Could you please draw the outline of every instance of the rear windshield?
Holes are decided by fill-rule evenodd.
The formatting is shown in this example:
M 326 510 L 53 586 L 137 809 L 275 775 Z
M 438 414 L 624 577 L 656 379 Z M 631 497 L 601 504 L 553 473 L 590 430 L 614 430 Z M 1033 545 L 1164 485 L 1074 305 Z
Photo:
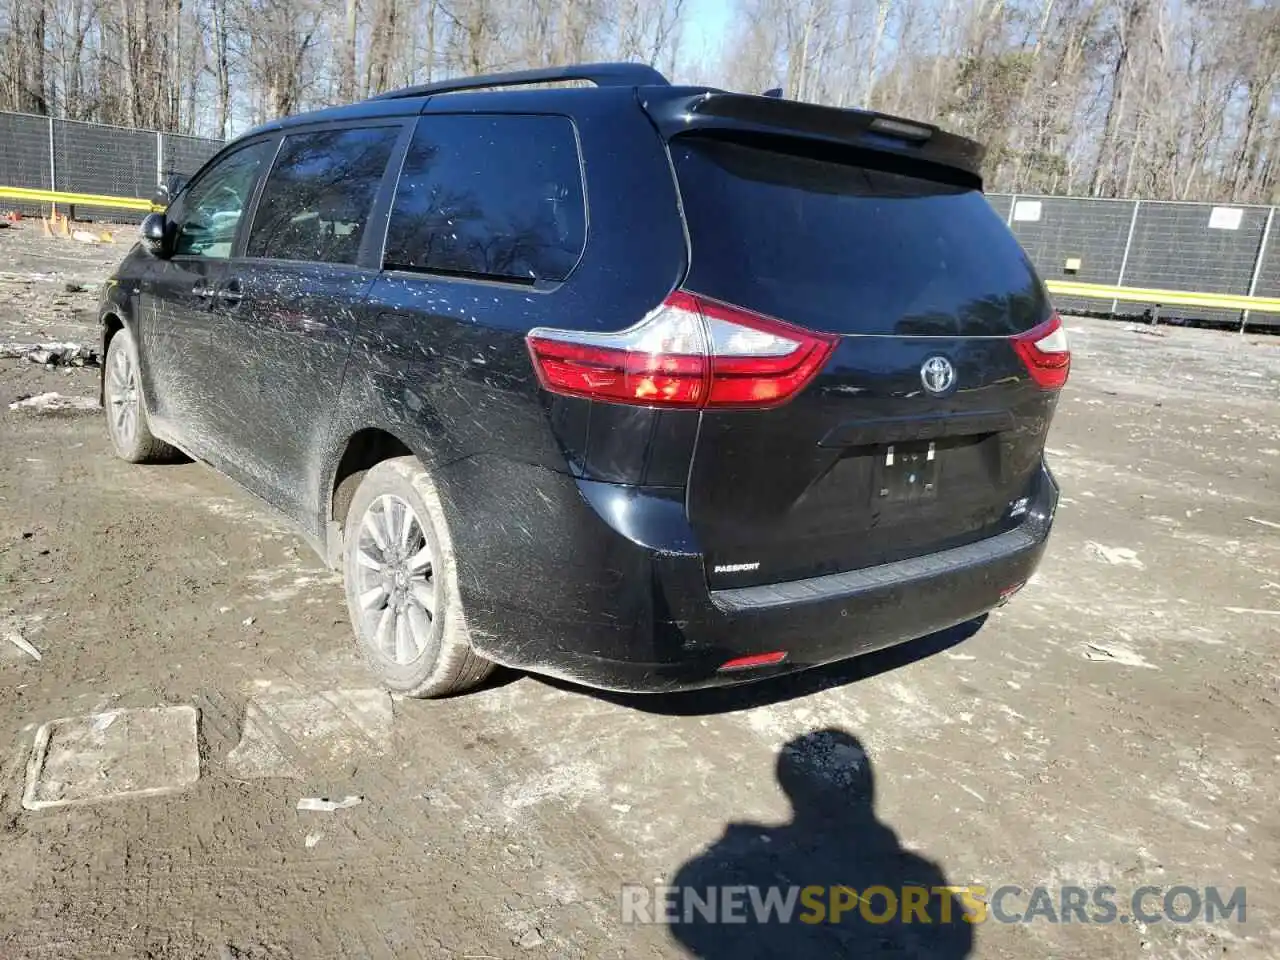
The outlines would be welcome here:
M 675 139 L 671 145 L 691 240 L 689 289 L 814 329 L 837 333 L 918 336 L 997 336 L 1021 332 L 1044 320 L 1049 310 L 1043 289 L 1013 235 L 978 191 L 877 170 L 734 143 L 688 137 Z

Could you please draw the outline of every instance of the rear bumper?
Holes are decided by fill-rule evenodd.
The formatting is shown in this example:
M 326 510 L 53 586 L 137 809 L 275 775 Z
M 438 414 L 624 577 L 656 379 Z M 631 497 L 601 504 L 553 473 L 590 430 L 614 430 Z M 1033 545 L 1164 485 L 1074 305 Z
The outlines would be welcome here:
M 969 621 L 989 611 L 1032 575 L 1043 553 L 1057 504 L 1057 486 L 1044 467 L 1023 524 L 997 536 L 934 554 L 860 570 L 771 585 L 710 592 L 695 541 L 683 519 L 683 503 L 633 489 L 581 481 L 535 468 L 524 474 L 507 464 L 506 483 L 534 482 L 516 502 L 537 502 L 542 523 L 510 521 L 526 533 L 495 546 L 494 534 L 481 535 L 476 521 L 459 523 L 453 533 L 459 556 L 460 584 L 476 648 L 498 662 L 610 690 L 657 692 L 739 683 L 803 669 L 867 653 Z M 778 665 L 729 671 L 719 669 L 730 659 L 778 651 L 787 655 Z M 473 461 L 445 487 L 474 490 L 480 465 Z

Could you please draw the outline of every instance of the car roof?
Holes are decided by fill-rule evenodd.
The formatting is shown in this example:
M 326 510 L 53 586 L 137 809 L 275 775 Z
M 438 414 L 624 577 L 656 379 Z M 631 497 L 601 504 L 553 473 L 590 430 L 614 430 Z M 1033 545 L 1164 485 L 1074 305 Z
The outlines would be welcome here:
M 895 156 L 909 168 L 929 177 L 941 167 L 952 172 L 943 175 L 968 188 L 981 189 L 984 148 L 980 143 L 945 131 L 935 125 L 865 110 L 827 106 L 783 99 L 777 89 L 762 96 L 738 94 L 704 86 L 674 86 L 652 66 L 636 63 L 592 63 L 459 78 L 391 90 L 360 102 L 296 115 L 261 125 L 238 139 L 314 124 L 414 116 L 430 111 L 518 113 L 561 112 L 567 115 L 590 109 L 611 109 L 608 98 L 635 97 L 663 136 L 732 129 L 756 137 L 796 137 Z M 446 95 L 435 103 L 448 103 L 447 107 L 428 106 L 438 95 Z M 595 87 L 552 85 L 579 81 Z
M 406 87 L 378 94 L 364 101 L 312 111 L 274 120 L 250 130 L 244 137 L 310 124 L 419 114 L 431 97 L 442 94 L 457 94 L 460 108 L 469 109 L 477 105 L 476 98 L 484 97 L 487 103 L 490 91 L 547 84 L 583 81 L 598 88 L 621 87 L 669 86 L 668 80 L 654 68 L 640 63 L 593 63 L 465 77 Z M 568 94 L 581 97 L 581 87 L 540 87 L 522 92 L 521 98 L 548 107 Z

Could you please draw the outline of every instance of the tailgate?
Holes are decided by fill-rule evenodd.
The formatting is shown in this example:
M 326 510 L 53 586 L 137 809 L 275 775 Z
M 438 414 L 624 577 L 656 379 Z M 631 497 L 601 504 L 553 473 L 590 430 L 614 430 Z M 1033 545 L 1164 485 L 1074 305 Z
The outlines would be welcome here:
M 713 588 L 771 583 L 863 567 L 945 549 L 997 533 L 1015 523 L 1036 476 L 1056 394 L 1035 385 L 1009 339 L 1046 321 L 1052 311 L 1041 284 L 1011 233 L 977 189 L 901 173 L 893 156 L 882 161 L 814 149 L 808 141 L 750 143 L 686 135 L 670 142 L 689 230 L 692 260 L 685 288 L 814 330 L 840 335 L 839 343 L 821 374 L 790 404 L 766 410 L 704 412 L 687 497 L 689 516 L 703 546 Z

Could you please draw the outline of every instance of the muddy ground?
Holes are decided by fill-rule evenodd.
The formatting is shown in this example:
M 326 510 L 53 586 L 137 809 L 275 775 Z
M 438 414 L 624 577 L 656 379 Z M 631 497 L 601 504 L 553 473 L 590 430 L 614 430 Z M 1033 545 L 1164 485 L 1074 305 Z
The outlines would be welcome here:
M 910 930 L 855 942 L 794 940 L 794 956 L 1085 957 L 1277 957 L 1280 940 L 1280 339 L 1072 320 L 1076 365 L 1051 436 L 1051 462 L 1065 493 L 1047 559 L 1033 583 L 982 626 L 795 678 L 730 691 L 655 699 L 614 697 L 506 672 L 479 693 L 443 702 L 393 701 L 372 689 L 352 646 L 340 585 L 283 522 L 200 464 L 137 468 L 111 458 L 101 413 L 9 410 L 9 402 L 46 391 L 91 398 L 98 373 L 0 359 L 0 958 L 302 958 L 735 957 L 779 954 L 759 942 L 754 954 L 723 927 L 707 935 L 621 922 L 619 887 L 694 878 L 763 884 L 918 883 L 1117 886 L 1247 887 L 1245 923 L 983 924 L 934 940 Z M 94 715 L 143 749 L 167 738 L 120 709 L 191 706 L 199 713 L 190 740 L 199 764 L 174 774 L 175 792 L 63 804 L 58 798 L 145 786 L 92 755 L 46 775 L 89 781 L 28 785 L 32 745 L 46 721 Z M 97 280 L 120 249 L 87 251 L 0 233 L 8 309 L 0 339 L 88 337 L 93 297 L 64 295 L 67 279 Z M 874 806 L 855 802 L 836 820 L 814 800 L 826 785 L 874 780 Z M 841 876 L 838 865 L 888 843 L 885 876 Z M 363 798 L 334 812 L 297 811 L 300 797 Z M 813 790 L 775 771 L 799 757 Z M 3 639 L 18 634 L 42 659 Z M 169 710 L 178 730 L 190 712 Z

